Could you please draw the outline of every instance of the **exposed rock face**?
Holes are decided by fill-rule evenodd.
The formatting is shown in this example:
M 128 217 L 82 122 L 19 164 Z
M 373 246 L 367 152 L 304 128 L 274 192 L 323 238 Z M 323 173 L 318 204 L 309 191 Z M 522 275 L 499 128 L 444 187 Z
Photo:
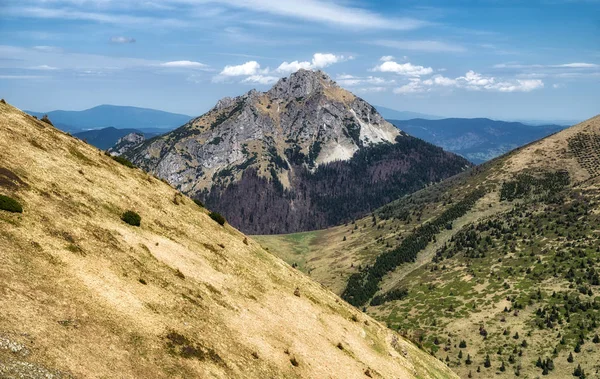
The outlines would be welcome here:
M 389 200 L 389 196 L 398 196 L 454 174 L 469 164 L 460 158 L 438 151 L 433 154 L 442 158 L 413 177 L 415 160 L 429 161 L 432 156 L 419 154 L 424 143 L 414 141 L 381 117 L 374 107 L 340 87 L 321 71 L 300 70 L 287 78 L 283 78 L 268 91 L 263 93 L 253 90 L 239 97 L 221 99 L 212 110 L 174 131 L 163 136 L 151 139 L 128 151 L 125 155 L 138 165 L 165 179 L 185 193 L 204 199 L 208 206 L 225 213 L 232 224 L 248 233 L 281 233 L 319 228 L 362 215 Z M 392 146 L 402 139 L 410 139 L 411 150 L 404 151 L 399 164 L 384 165 L 378 170 L 365 171 L 362 178 L 354 178 L 355 172 L 326 169 L 331 165 L 338 168 L 355 160 L 357 153 L 377 149 L 378 155 L 372 161 L 387 161 L 386 157 L 393 149 L 380 150 L 382 146 Z M 360 194 L 367 192 L 386 192 L 381 201 L 363 202 L 361 197 L 346 198 L 357 203 L 343 208 L 348 210 L 333 209 L 330 205 L 321 206 L 315 197 L 324 194 L 332 195 L 335 204 L 342 199 L 334 194 L 349 192 Z M 270 225 L 254 220 L 258 205 Z M 310 179 L 322 178 L 321 190 L 307 186 Z M 270 210 L 274 205 L 281 221 L 274 225 Z M 335 175 L 350 175 L 348 182 Z M 446 169 L 445 161 L 457 163 Z M 326 171 L 332 176 L 319 174 Z M 403 178 L 395 175 L 408 175 Z
M 144 135 L 140 133 L 130 133 L 119 139 L 113 147 L 108 150 L 111 155 L 121 155 L 144 142 L 146 139 Z

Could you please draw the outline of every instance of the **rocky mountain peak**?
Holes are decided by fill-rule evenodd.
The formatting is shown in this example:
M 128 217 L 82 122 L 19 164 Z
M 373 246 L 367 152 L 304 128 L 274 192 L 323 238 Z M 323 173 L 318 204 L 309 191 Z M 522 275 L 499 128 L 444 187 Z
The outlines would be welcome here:
M 280 99 L 283 98 L 295 98 L 308 96 L 327 87 L 336 86 L 335 82 L 326 74 L 320 70 L 311 70 L 301 69 L 287 77 L 280 79 L 267 93 L 274 98 Z
M 212 110 L 168 134 L 145 141 L 124 154 L 139 166 L 166 180 L 185 193 L 202 199 L 227 215 L 234 225 L 259 234 L 320 228 L 357 215 L 381 205 L 390 194 L 404 194 L 411 184 L 416 189 L 424 184 L 461 171 L 469 163 L 413 141 L 382 117 L 373 106 L 339 86 L 322 71 L 300 70 L 280 80 L 267 92 L 250 91 L 237 97 L 221 99 Z M 256 211 L 267 204 L 286 215 L 277 222 L 265 218 L 258 219 Z M 412 170 L 415 160 L 422 160 L 427 170 Z M 409 185 L 405 185 L 396 175 L 405 175 L 411 178 Z M 357 206 L 340 213 L 340 206 L 349 207 L 349 203 Z M 322 200 L 330 190 L 333 195 L 331 201 Z M 243 204 L 242 208 L 228 209 L 229 204 Z M 371 153 L 381 161 L 377 163 L 367 158 Z M 373 190 L 373 182 L 379 182 L 380 190 Z M 267 194 L 259 199 L 251 198 L 258 193 Z M 367 171 L 359 175 L 355 165 Z M 319 219 L 311 215 L 318 211 Z M 248 188 L 262 188 L 259 192 Z

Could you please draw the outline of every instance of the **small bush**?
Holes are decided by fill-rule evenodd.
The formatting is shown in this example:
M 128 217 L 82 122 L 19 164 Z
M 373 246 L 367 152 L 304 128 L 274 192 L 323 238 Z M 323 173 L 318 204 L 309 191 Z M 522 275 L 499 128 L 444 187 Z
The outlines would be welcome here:
M 219 224 L 223 226 L 225 224 L 226 220 L 222 215 L 216 212 L 211 212 L 209 215 L 211 218 Z
M 20 203 L 14 199 L 6 196 L 0 195 L 0 210 L 2 210 L 15 213 L 22 213 L 23 209 Z
M 132 162 L 121 156 L 111 156 L 112 159 L 121 164 L 127 167 L 132 168 L 136 168 L 136 167 Z
M 47 115 L 44 115 L 41 119 L 41 121 L 53 126 L 53 124 L 50 120 Z
M 125 222 L 130 225 L 139 227 L 141 223 L 141 219 L 140 215 L 133 211 L 127 211 L 122 215 L 121 219 Z
M 199 207 L 204 208 L 204 203 L 201 201 L 197 199 L 193 199 L 193 200 Z

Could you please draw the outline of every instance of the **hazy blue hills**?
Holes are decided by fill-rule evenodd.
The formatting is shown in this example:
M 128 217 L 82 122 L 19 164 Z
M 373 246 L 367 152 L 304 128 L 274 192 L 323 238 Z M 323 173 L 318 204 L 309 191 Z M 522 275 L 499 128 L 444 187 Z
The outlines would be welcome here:
M 127 106 L 101 105 L 92 108 L 80 111 L 70 111 L 58 110 L 47 112 L 41 112 L 25 111 L 28 113 L 39 118 L 46 114 L 56 127 L 65 131 L 75 133 L 87 130 L 111 127 L 118 129 L 137 129 L 146 132 L 152 132 L 157 133 L 156 128 L 165 132 L 180 126 L 188 122 L 193 117 L 186 115 L 173 113 L 157 110 Z
M 411 135 L 458 154 L 477 164 L 484 162 L 514 149 L 562 130 L 566 126 L 554 125 L 531 125 L 515 122 L 496 121 L 485 118 L 466 119 L 462 118 L 451 118 L 436 120 L 418 118 L 410 120 L 399 120 L 389 119 L 389 121 L 405 132 Z
M 415 112 L 407 111 L 400 111 L 393 109 L 380 106 L 374 106 L 377 110 L 385 119 L 390 120 L 407 120 L 419 118 L 425 119 L 432 120 L 442 119 L 443 117 L 432 115 Z

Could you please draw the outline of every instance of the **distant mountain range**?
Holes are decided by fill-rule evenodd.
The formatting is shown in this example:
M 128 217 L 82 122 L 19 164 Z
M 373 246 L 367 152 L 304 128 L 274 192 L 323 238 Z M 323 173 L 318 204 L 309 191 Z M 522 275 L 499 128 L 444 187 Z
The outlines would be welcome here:
M 566 126 L 556 125 L 544 125 L 536 126 L 515 122 L 496 121 L 485 118 L 466 119 L 462 118 L 452 118 L 436 120 L 428 120 L 420 118 L 409 120 L 388 120 L 396 126 L 411 135 L 458 154 L 477 164 L 482 163 L 514 149 L 562 130 Z
M 193 117 L 185 115 L 173 113 L 152 109 L 134 107 L 128 106 L 100 105 L 92 108 L 80 111 L 70 111 L 58 110 L 47 112 L 43 112 L 25 111 L 28 113 L 39 118 L 46 114 L 57 128 L 67 132 L 74 133 L 92 129 L 98 129 L 110 127 L 118 129 L 137 129 L 146 133 L 156 133 L 165 132 L 180 126 L 188 122 Z
M 523 145 L 547 136 L 565 128 L 567 123 L 552 124 L 541 121 L 528 121 L 518 122 L 496 121 L 485 118 L 443 118 L 439 116 L 407 111 L 400 111 L 384 107 L 375 107 L 382 117 L 409 134 L 460 155 L 477 165 Z M 95 146 L 104 150 L 113 147 L 119 139 L 130 133 L 142 134 L 147 139 L 164 134 L 187 123 L 193 117 L 159 110 L 127 106 L 102 105 L 81 111 L 61 111 L 40 112 L 26 111 L 30 114 L 39 118 L 47 114 L 55 126 L 64 131 L 69 132 Z
M 86 142 L 103 150 L 106 150 L 112 147 L 123 137 L 129 134 L 134 133 L 143 135 L 146 138 L 150 138 L 164 133 L 166 131 L 158 132 L 146 132 L 136 129 L 119 129 L 112 127 L 90 130 L 77 133 L 73 135 Z M 152 130 L 161 130 L 159 129 L 149 129 Z
M 380 106 L 374 106 L 377 110 L 385 119 L 390 120 L 408 120 L 418 118 L 426 119 L 431 120 L 436 120 L 441 119 L 444 117 L 415 112 L 407 111 L 400 111 L 393 109 Z

